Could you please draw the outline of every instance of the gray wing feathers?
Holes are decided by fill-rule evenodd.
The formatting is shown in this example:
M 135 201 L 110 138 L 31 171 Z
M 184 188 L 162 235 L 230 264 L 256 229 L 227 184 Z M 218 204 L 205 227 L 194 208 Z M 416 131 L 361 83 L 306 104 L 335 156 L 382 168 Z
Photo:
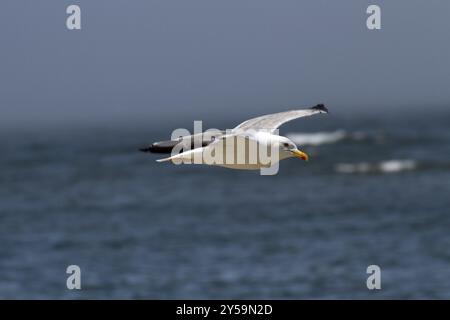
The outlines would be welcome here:
M 272 131 L 276 129 L 283 124 L 289 121 L 299 118 L 309 116 L 320 113 L 328 113 L 328 110 L 322 103 L 311 108 L 306 109 L 296 110 L 289 111 L 266 115 L 250 119 L 238 125 L 234 130 L 250 130 L 248 129 L 257 130 L 268 130 Z

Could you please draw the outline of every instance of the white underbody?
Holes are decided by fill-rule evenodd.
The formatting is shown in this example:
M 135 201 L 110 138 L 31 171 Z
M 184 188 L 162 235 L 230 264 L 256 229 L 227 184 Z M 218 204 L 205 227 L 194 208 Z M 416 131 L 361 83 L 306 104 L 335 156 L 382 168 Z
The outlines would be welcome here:
M 221 139 L 205 147 L 201 147 L 179 153 L 167 158 L 158 161 L 171 161 L 175 164 L 202 164 L 218 166 L 234 169 L 249 170 L 258 170 L 262 168 L 268 168 L 276 164 L 281 160 L 292 156 L 291 152 L 285 152 L 279 148 L 278 142 L 282 137 L 265 132 L 259 132 L 249 136 L 232 136 Z

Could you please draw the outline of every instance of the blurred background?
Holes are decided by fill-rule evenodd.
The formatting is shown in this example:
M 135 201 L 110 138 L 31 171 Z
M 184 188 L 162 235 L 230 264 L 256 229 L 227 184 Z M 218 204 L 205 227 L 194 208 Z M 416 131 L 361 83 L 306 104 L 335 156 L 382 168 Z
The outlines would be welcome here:
M 450 298 L 450 131 L 450 42 L 450 3 L 442 1 L 322 1 L 318 0 L 144 1 L 29 1 L 5 0 L 0 5 L 0 171 L 0 298 L 62 299 L 147 298 L 285 298 L 289 299 L 372 298 Z M 311 161 L 284 160 L 276 176 L 261 176 L 258 171 L 242 171 L 191 165 L 179 166 L 154 162 L 160 156 L 138 153 L 138 148 L 169 137 L 174 128 L 193 130 L 193 120 L 203 120 L 203 128 L 230 128 L 253 116 L 309 106 L 324 102 L 331 114 L 294 121 L 280 129 L 311 155 Z M 73 264 L 81 266 L 82 291 L 66 289 L 66 266 Z M 382 30 L 371 31 L 366 28 L 366 9 L 371 3 L 380 5 Z M 66 7 L 72 4 L 80 5 L 82 30 L 66 30 Z M 378 264 L 382 272 L 382 290 L 368 291 L 366 266 Z

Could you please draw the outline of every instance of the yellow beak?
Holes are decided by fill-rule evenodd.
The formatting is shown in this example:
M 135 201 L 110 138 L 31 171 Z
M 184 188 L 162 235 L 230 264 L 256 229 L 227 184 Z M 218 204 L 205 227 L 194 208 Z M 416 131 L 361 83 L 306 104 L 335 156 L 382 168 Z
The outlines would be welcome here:
M 293 149 L 295 150 L 291 150 L 291 151 L 294 156 L 299 158 L 305 161 L 308 161 L 309 160 L 309 156 L 305 153 L 297 149 Z

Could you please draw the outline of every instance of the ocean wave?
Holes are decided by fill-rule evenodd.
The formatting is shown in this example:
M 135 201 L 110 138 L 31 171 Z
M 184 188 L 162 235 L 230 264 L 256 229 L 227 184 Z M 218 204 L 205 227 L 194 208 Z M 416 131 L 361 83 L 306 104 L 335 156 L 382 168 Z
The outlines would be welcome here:
M 326 132 L 304 133 L 291 133 L 287 134 L 287 137 L 297 144 L 303 146 L 317 146 L 325 144 L 331 144 L 340 142 L 342 141 L 367 142 L 383 143 L 385 139 L 384 135 L 378 133 L 374 133 L 364 132 L 358 131 L 349 133 L 344 130 L 335 130 L 337 131 Z
M 335 168 L 336 172 L 340 173 L 349 174 L 353 174 L 357 173 L 361 174 L 370 173 L 397 173 L 407 171 L 412 171 L 417 170 L 419 166 L 418 162 L 414 160 L 407 159 L 405 160 L 389 160 L 376 163 L 363 162 L 357 163 L 341 163 L 336 165 Z

